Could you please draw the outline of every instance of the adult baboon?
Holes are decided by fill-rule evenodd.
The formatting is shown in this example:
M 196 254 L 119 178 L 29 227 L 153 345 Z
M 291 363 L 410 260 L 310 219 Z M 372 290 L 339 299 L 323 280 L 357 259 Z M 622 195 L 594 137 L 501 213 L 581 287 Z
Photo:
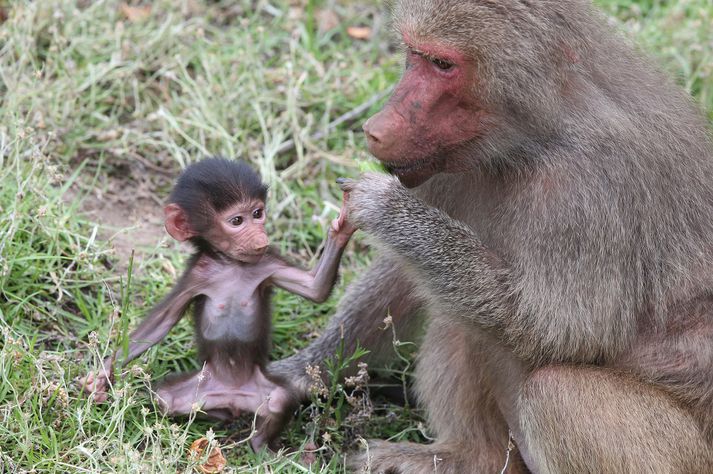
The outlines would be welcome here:
M 385 250 L 363 277 L 351 287 L 324 335 L 306 350 L 272 367 L 305 390 L 304 367 L 332 353 L 341 333 L 381 355 L 389 337 L 377 328 L 388 311 L 400 331 L 406 331 L 423 309 L 429 322 L 416 373 L 416 387 L 438 441 L 429 446 L 375 442 L 364 456 L 374 472 L 500 472 L 510 429 L 522 458 L 509 465 L 510 472 L 525 470 L 562 473 L 713 472 L 713 154 L 704 119 L 685 93 L 638 55 L 585 0 L 397 0 L 394 9 L 395 26 L 406 47 L 406 70 L 388 105 L 364 125 L 370 149 L 397 176 L 369 175 L 344 185 L 350 192 L 349 219 L 374 237 Z

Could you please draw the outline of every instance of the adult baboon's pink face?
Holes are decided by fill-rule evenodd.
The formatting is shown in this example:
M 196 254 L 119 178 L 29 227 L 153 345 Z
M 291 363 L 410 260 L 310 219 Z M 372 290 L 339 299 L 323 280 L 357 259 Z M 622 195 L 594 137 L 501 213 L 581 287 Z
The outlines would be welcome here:
M 407 46 L 405 69 L 402 78 L 389 101 L 381 111 L 370 118 L 363 126 L 370 152 L 386 165 L 405 185 L 411 187 L 419 185 L 435 174 L 441 172 L 456 171 L 463 168 L 462 158 L 452 152 L 458 145 L 477 137 L 481 132 L 484 113 L 475 95 L 475 67 L 472 61 L 454 48 L 437 43 L 413 42 L 405 35 L 403 40 Z

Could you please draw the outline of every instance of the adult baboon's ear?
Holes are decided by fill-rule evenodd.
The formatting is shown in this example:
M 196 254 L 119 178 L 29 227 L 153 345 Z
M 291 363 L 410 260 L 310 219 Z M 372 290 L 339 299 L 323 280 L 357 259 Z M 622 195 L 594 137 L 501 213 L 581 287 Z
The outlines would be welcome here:
M 180 242 L 185 241 L 198 234 L 191 228 L 186 212 L 177 204 L 171 203 L 164 207 L 165 221 L 165 227 L 168 233 L 175 239 Z

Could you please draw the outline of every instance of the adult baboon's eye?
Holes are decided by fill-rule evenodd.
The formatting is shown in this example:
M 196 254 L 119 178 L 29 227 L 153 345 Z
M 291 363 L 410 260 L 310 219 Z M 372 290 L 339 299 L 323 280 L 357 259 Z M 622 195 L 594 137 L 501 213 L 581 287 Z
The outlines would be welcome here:
M 263 209 L 257 209 L 253 211 L 253 218 L 258 219 L 262 218 L 264 213 Z
M 454 64 L 448 61 L 437 58 L 431 58 L 430 60 L 437 68 L 441 70 L 446 71 L 450 70 L 454 65 Z
M 236 227 L 241 225 L 243 222 L 243 217 L 241 216 L 236 216 L 232 218 L 231 218 L 229 222 L 231 225 Z

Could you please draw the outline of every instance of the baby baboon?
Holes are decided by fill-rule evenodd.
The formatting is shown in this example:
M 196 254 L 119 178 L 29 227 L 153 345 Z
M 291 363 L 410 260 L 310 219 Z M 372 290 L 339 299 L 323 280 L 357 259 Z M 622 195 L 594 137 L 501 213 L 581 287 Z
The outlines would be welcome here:
M 257 434 L 250 440 L 254 449 L 273 441 L 289 418 L 296 399 L 285 380 L 266 371 L 271 337 L 270 290 L 275 285 L 319 303 L 327 298 L 335 282 L 341 255 L 354 230 L 341 213 L 332 223 L 322 256 L 313 271 L 304 271 L 285 262 L 276 252 L 269 249 L 265 226 L 266 214 L 265 205 L 267 189 L 253 170 L 243 162 L 212 158 L 190 165 L 180 176 L 165 208 L 165 223 L 168 233 L 178 241 L 190 241 L 196 250 L 173 290 L 154 308 L 131 334 L 128 352 L 122 357 L 123 366 L 163 339 L 192 303 L 194 308 L 196 341 L 204 367 L 200 370 L 170 378 L 157 389 L 160 403 L 168 414 L 189 414 L 196 403 L 207 415 L 221 419 L 232 419 L 244 412 L 257 413 Z M 116 355 L 106 359 L 102 373 L 89 375 L 85 380 L 86 390 L 94 393 L 95 400 L 104 402 Z

